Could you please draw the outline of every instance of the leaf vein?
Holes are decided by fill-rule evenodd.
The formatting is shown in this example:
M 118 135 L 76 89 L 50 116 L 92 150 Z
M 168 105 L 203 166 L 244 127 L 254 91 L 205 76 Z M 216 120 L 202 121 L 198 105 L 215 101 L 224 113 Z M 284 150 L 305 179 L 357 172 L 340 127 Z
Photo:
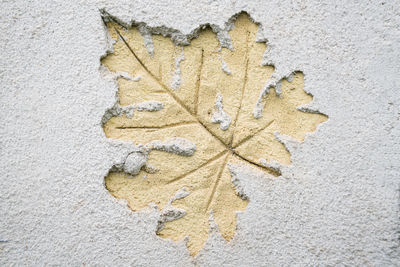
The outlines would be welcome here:
M 245 72 L 243 86 L 242 86 L 240 102 L 239 107 L 236 113 L 234 122 L 233 123 L 233 132 L 230 140 L 229 145 L 233 145 L 232 144 L 234 137 L 237 121 L 242 107 L 244 94 L 246 88 L 248 77 L 248 68 L 249 60 L 248 56 L 249 48 L 249 38 L 250 32 L 247 31 L 246 42 L 247 45 L 245 57 L 246 61 L 245 68 Z
M 194 112 L 197 116 L 198 111 L 199 97 L 200 86 L 201 78 L 201 77 L 204 61 L 204 49 L 202 49 L 201 52 L 201 62 L 200 64 L 198 78 L 196 82 L 195 100 Z
M 127 126 L 115 127 L 115 129 L 121 129 L 119 130 L 128 129 L 159 129 L 159 130 L 176 127 L 188 125 L 195 124 L 197 124 L 197 122 L 179 122 L 181 123 L 177 123 L 166 125 L 165 125 L 158 127 L 138 126 L 140 127 L 131 126 Z
M 206 207 L 205 212 L 207 212 L 210 206 L 216 192 L 216 190 L 218 186 L 222 176 L 223 170 L 224 170 L 227 163 L 228 158 L 229 154 L 225 157 L 223 164 L 222 164 L 215 182 L 210 195 L 209 199 L 208 199 Z
M 222 144 L 225 146 L 224 142 L 221 139 L 221 138 L 214 134 L 209 130 L 205 124 L 201 122 L 197 115 L 192 113 L 188 107 L 178 98 L 171 92 L 172 91 L 150 71 L 139 58 L 133 50 L 126 41 L 119 31 L 115 28 L 114 28 L 117 33 L 130 51 L 139 63 L 150 76 L 174 99 L 176 103 L 177 103 L 188 112 L 191 116 L 195 118 L 200 125 Z
M 198 167 L 190 171 L 171 180 L 166 183 L 166 184 L 170 184 L 179 180 L 193 173 L 201 168 L 218 159 L 225 154 L 226 154 L 227 150 L 225 150 L 219 153 L 215 156 L 208 160 L 204 163 L 202 164 Z

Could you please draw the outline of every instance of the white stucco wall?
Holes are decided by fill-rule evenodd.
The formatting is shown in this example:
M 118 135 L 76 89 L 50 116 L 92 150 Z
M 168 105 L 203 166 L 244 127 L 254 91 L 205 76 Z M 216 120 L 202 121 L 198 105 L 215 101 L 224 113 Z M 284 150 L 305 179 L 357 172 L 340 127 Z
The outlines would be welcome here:
M 0 158 L 0 266 L 33 266 L 53 265 L 72 266 L 192 266 L 285 266 L 335 265 L 394 266 L 400 263 L 399 239 L 400 133 L 400 6 L 397 1 L 328 1 L 322 2 L 277 0 L 271 1 L 152 1 L 18 1 L 1 1 L 0 38 L 1 49 L 0 70 L 1 91 Z M 262 25 L 271 48 L 267 56 L 275 65 L 285 70 L 302 70 L 306 76 L 306 90 L 314 94 L 314 106 L 329 116 L 329 120 L 320 126 L 317 132 L 309 135 L 305 143 L 291 147 L 292 163 L 280 178 L 248 177 L 240 181 L 251 200 L 246 210 L 239 215 L 237 234 L 230 243 L 226 243 L 215 230 L 201 253 L 195 258 L 190 257 L 184 243 L 174 243 L 155 236 L 157 214 L 153 211 L 134 213 L 108 193 L 103 184 L 109 168 L 123 156 L 126 148 L 106 139 L 100 124 L 104 111 L 114 103 L 116 86 L 102 78 L 99 71 L 100 57 L 106 50 L 105 30 L 98 10 L 102 8 L 123 20 L 143 21 L 153 26 L 164 25 L 188 33 L 200 24 L 211 23 L 222 25 L 235 13 L 245 10 Z

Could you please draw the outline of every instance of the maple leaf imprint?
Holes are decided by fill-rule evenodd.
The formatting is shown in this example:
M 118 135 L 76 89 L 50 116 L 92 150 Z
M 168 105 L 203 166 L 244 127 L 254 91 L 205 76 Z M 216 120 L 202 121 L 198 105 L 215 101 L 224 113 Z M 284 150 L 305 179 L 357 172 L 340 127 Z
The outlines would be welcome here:
M 256 41 L 258 27 L 245 12 L 232 17 L 233 26 L 229 33 L 232 43 L 232 50 L 222 47 L 213 31 L 208 27 L 202 27 L 188 46 L 177 46 L 167 37 L 156 34 L 152 36 L 142 23 L 125 28 L 109 18 L 106 22 L 108 31 L 114 43 L 112 52 L 102 59 L 102 63 L 112 72 L 117 73 L 118 93 L 118 103 L 106 113 L 103 119 L 104 132 L 108 138 L 131 141 L 141 145 L 142 151 L 132 152 L 122 165 L 113 168 L 105 179 L 106 187 L 113 196 L 127 200 L 130 208 L 135 211 L 154 203 L 162 210 L 157 231 L 158 236 L 178 241 L 188 236 L 187 246 L 192 256 L 196 255 L 202 248 L 209 235 L 209 219 L 211 211 L 215 222 L 224 238 L 229 241 L 234 236 L 236 227 L 236 212 L 246 209 L 249 200 L 233 186 L 229 164 L 248 164 L 276 176 L 280 175 L 279 164 L 290 164 L 290 153 L 278 137 L 278 132 L 303 142 L 306 133 L 314 131 L 318 124 L 327 120 L 327 116 L 305 108 L 313 97 L 304 91 L 304 78 L 301 72 L 294 73 L 290 78 L 279 80 L 279 88 L 272 86 L 260 94 L 261 90 L 274 73 L 274 67 L 260 64 L 267 44 Z M 259 107 L 257 116 L 253 115 L 254 106 Z

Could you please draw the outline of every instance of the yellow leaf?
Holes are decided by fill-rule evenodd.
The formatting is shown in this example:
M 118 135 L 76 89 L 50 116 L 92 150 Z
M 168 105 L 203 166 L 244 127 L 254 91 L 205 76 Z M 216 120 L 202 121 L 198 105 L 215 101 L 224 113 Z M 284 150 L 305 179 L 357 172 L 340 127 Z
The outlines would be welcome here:
M 310 113 L 298 108 L 312 101 L 312 96 L 304 92 L 304 78 L 301 72 L 296 72 L 290 83 L 286 78 L 280 82 L 282 94 L 278 95 L 274 89 L 261 99 L 264 106 L 261 119 L 253 117 L 253 109 L 259 98 L 260 91 L 275 71 L 273 66 L 262 66 L 261 61 L 267 44 L 255 41 L 258 28 L 244 12 L 237 16 L 229 35 L 232 40 L 233 49 L 222 48 L 214 32 L 208 27 L 200 30 L 198 35 L 187 47 L 176 46 L 167 36 L 153 35 L 152 39 L 154 51 L 149 51 L 139 25 L 126 29 L 114 22 L 107 22 L 107 28 L 114 43 L 112 52 L 102 59 L 102 63 L 112 72 L 120 73 L 117 80 L 119 86 L 117 107 L 106 116 L 103 126 L 107 138 L 130 141 L 138 145 L 144 145 L 144 155 L 135 155 L 143 161 L 133 172 L 126 169 L 112 169 L 106 179 L 106 187 L 114 197 L 128 199 L 129 207 L 135 211 L 154 203 L 161 209 L 161 216 L 157 234 L 162 237 L 178 241 L 188 236 L 187 246 L 192 255 L 196 255 L 203 247 L 209 235 L 209 219 L 211 211 L 222 235 L 228 242 L 234 236 L 236 227 L 236 212 L 246 209 L 249 200 L 239 196 L 233 185 L 228 163 L 238 163 L 249 164 L 276 176 L 281 174 L 273 164 L 290 164 L 290 153 L 276 137 L 276 133 L 284 134 L 303 142 L 306 133 L 314 131 L 318 124 L 327 120 L 327 116 L 317 113 Z

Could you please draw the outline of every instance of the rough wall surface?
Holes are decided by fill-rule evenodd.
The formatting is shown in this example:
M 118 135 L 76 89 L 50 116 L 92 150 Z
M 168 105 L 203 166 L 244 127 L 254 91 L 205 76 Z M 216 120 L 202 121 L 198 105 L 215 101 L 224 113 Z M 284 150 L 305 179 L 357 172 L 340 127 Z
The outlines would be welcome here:
M 400 74 L 400 7 L 396 1 L 341 1 L 321 3 L 298 1 L 169 1 L 52 1 L 2 1 L 1 6 L 1 88 L 0 165 L 1 186 L 0 191 L 0 263 L 5 266 L 18 265 L 157 266 L 209 266 L 349 265 L 396 266 L 400 260 L 399 242 L 400 126 Z M 188 34 L 200 24 L 210 23 L 222 26 L 235 13 L 244 10 L 261 23 L 270 48 L 265 58 L 283 71 L 301 70 L 306 74 L 305 89 L 314 95 L 313 105 L 330 118 L 307 138 L 306 143 L 291 146 L 292 163 L 279 178 L 267 179 L 263 176 L 242 176 L 240 183 L 250 200 L 246 210 L 238 214 L 237 231 L 232 241 L 226 244 L 215 227 L 205 247 L 195 259 L 190 256 L 183 241 L 178 243 L 159 238 L 154 233 L 158 218 L 156 210 L 134 213 L 108 193 L 104 186 L 104 179 L 110 167 L 126 155 L 127 146 L 106 139 L 101 124 L 103 113 L 115 103 L 116 84 L 101 78 L 99 59 L 106 51 L 106 35 L 99 11 L 102 7 L 124 21 L 143 21 L 152 26 L 167 26 Z

